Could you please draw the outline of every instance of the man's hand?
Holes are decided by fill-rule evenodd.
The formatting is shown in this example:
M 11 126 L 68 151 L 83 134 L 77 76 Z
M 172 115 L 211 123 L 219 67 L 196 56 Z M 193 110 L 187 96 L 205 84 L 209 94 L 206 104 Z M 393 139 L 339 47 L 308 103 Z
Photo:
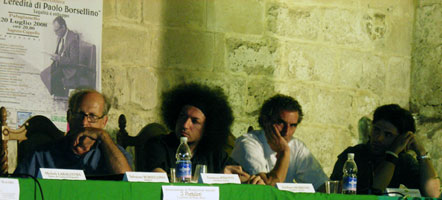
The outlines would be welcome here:
M 408 133 L 398 135 L 396 139 L 395 139 L 390 147 L 390 151 L 392 151 L 397 154 L 405 150 L 407 150 L 407 148 L 410 144 L 411 141 L 414 140 L 414 135 L 411 131 L 407 132 Z
M 60 55 L 55 54 L 51 54 L 51 59 L 54 61 L 58 61 L 56 62 L 60 61 Z
M 95 144 L 96 140 L 100 140 L 103 134 L 106 134 L 104 130 L 96 128 L 92 128 L 88 127 L 80 131 L 74 136 L 73 145 L 73 149 L 74 153 L 78 155 L 82 155 L 88 152 L 94 144 Z
M 426 154 L 427 153 L 423 145 L 420 143 L 412 132 L 407 132 L 410 133 L 411 137 L 407 147 L 406 146 L 407 150 L 413 150 L 416 154 L 418 156 L 422 156 Z
M 263 185 L 265 184 L 261 177 L 253 175 L 251 176 L 247 173 L 243 171 L 241 166 L 233 165 L 227 165 L 224 169 L 224 174 L 236 174 L 239 176 L 241 183 L 255 184 L 259 184 Z
M 267 141 L 267 142 L 272 150 L 278 153 L 290 150 L 287 142 L 281 135 L 275 124 L 271 124 L 269 123 L 265 125 L 265 134 Z

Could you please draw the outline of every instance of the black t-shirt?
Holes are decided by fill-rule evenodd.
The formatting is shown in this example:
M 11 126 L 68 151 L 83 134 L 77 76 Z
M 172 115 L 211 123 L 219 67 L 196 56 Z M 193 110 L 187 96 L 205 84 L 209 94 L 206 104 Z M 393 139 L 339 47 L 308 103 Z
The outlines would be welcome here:
M 363 194 L 372 193 L 371 188 L 373 181 L 372 179 L 374 171 L 378 165 L 384 158 L 377 157 L 371 153 L 370 148 L 368 144 L 360 144 L 353 147 L 348 148 L 338 156 L 338 160 L 335 164 L 332 174 L 330 177 L 331 180 L 342 180 L 343 172 L 343 166 L 347 159 L 347 153 L 355 153 L 355 161 L 357 165 L 358 169 L 357 178 L 357 194 Z M 402 184 L 409 188 L 419 189 L 419 166 L 416 159 L 408 153 L 403 152 L 399 154 L 398 161 L 392 178 L 388 186 L 390 188 L 398 188 L 400 184 Z
M 168 173 L 170 172 L 170 168 L 176 168 L 176 151 L 179 145 L 179 141 L 175 134 L 176 133 L 171 133 L 167 135 L 162 135 L 148 140 L 144 147 L 145 154 L 144 163 L 143 161 L 142 171 L 151 171 L 156 168 L 160 168 L 164 170 Z M 207 165 L 207 169 L 208 173 L 222 173 L 226 165 L 239 165 L 231 159 L 225 151 L 205 151 L 198 148 L 195 153 L 191 159 L 192 165 L 192 171 L 194 171 L 196 164 L 203 164 Z

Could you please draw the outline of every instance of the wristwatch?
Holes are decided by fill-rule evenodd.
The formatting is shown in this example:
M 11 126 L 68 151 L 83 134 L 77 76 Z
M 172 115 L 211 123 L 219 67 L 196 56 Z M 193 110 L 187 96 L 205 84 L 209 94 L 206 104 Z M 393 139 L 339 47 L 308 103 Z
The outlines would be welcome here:
M 425 154 L 426 155 L 417 156 L 417 160 L 420 160 L 418 161 L 425 159 L 431 160 L 431 157 L 427 151 Z

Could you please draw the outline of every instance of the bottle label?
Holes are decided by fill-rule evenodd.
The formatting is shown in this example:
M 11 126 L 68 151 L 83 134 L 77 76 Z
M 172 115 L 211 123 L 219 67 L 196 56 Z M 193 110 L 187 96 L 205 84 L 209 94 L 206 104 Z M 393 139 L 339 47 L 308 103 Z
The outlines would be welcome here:
M 176 170 L 176 174 L 177 178 L 191 178 L 191 168 L 192 170 L 191 164 L 190 162 L 182 161 L 178 161 L 177 164 Z
M 351 191 L 356 192 L 357 184 L 357 177 L 344 177 L 343 180 L 343 185 L 342 190 L 345 191 Z

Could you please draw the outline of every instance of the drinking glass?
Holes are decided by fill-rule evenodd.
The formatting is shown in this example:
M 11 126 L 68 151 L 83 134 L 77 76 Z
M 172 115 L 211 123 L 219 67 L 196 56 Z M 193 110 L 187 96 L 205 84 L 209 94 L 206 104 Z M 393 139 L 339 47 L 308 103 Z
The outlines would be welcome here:
M 340 181 L 328 180 L 330 181 L 326 181 L 325 185 L 326 189 L 326 193 L 328 194 L 337 193 L 339 192 Z
M 175 168 L 170 168 L 170 183 L 176 183 L 177 181 L 176 176 L 176 172 Z
M 197 183 L 201 174 L 203 173 L 207 173 L 207 166 L 203 164 L 197 164 L 195 170 L 194 175 L 192 177 L 192 181 L 193 183 Z

